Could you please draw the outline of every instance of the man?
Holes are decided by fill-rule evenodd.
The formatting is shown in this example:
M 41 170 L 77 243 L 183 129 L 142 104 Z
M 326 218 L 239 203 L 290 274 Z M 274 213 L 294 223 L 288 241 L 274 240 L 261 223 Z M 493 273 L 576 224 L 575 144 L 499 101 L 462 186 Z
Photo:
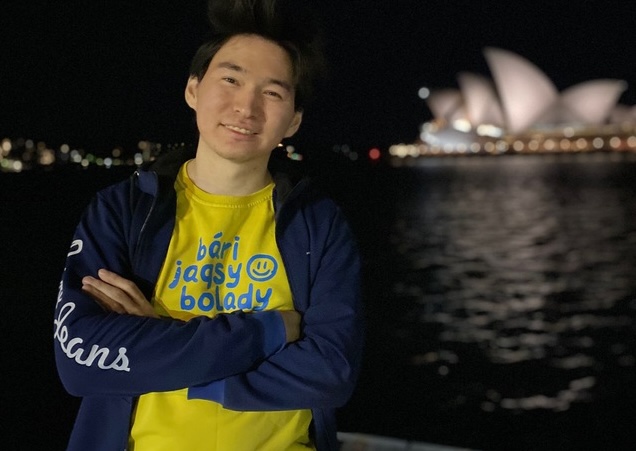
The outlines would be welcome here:
M 195 112 L 200 136 L 194 158 L 176 153 L 121 183 L 101 191 L 87 209 L 77 229 L 60 286 L 55 317 L 56 360 L 60 377 L 69 392 L 83 398 L 68 449 L 89 450 L 250 450 L 337 449 L 335 409 L 348 401 L 359 370 L 362 345 L 358 256 L 349 228 L 333 203 L 313 190 L 306 179 L 295 185 L 267 168 L 273 148 L 299 129 L 313 50 L 282 27 L 272 2 L 257 2 L 257 14 L 244 14 L 255 5 L 246 0 L 243 12 L 237 7 L 216 26 L 217 34 L 196 53 L 185 93 L 186 102 Z

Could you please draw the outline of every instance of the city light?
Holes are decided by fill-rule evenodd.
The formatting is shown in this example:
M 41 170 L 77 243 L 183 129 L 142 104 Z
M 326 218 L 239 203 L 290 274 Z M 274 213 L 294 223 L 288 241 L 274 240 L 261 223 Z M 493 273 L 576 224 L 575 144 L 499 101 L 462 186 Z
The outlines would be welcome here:
M 430 89 L 426 87 L 421 87 L 418 91 L 418 97 L 421 99 L 426 99 L 429 97 L 430 93 Z
M 92 166 L 110 168 L 114 166 L 140 166 L 146 162 L 152 161 L 156 158 L 163 148 L 170 149 L 188 147 L 184 143 L 164 145 L 147 141 L 139 141 L 138 146 L 140 152 L 136 152 L 133 157 L 127 156 L 123 148 L 117 146 L 106 156 L 99 156 L 94 152 L 87 151 L 81 148 L 73 148 L 68 144 L 64 143 L 57 149 L 50 148 L 45 142 L 19 138 L 15 139 L 3 138 L 0 142 L 0 172 L 20 172 L 37 168 L 44 169 L 59 167 L 65 165 L 86 169 Z

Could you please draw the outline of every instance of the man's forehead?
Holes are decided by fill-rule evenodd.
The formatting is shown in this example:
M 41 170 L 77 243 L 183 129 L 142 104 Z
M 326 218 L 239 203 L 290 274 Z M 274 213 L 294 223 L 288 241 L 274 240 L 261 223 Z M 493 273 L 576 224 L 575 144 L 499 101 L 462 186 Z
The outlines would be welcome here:
M 238 35 L 229 39 L 218 51 L 212 59 L 210 67 L 214 69 L 223 69 L 243 74 L 256 74 L 291 91 L 294 85 L 293 69 L 291 59 L 286 49 L 274 41 L 255 35 Z
M 214 58 L 218 55 L 220 60 L 233 62 L 242 56 L 254 58 L 268 56 L 273 59 L 277 59 L 278 66 L 280 67 L 280 63 L 284 63 L 291 71 L 292 65 L 292 60 L 288 50 L 277 42 L 258 35 L 245 34 L 247 35 L 240 34 L 229 38 L 218 50 Z M 269 47 L 266 52 L 258 48 Z

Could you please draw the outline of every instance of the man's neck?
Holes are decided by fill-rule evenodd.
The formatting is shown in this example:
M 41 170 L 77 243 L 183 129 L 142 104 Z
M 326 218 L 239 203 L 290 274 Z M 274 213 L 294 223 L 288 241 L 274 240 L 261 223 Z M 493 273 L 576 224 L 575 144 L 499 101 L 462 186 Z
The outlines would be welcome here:
M 195 185 L 208 193 L 222 195 L 242 196 L 251 194 L 258 191 L 271 182 L 271 177 L 268 171 L 266 163 L 258 162 L 240 163 L 219 159 L 211 159 L 198 153 L 196 157 L 187 166 L 188 175 Z

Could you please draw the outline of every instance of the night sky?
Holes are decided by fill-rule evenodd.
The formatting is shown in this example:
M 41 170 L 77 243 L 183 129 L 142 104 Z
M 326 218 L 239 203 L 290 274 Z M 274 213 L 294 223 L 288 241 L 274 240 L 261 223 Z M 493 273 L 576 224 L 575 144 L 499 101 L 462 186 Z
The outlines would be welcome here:
M 362 149 L 377 145 L 384 149 L 396 142 L 413 142 L 420 124 L 431 117 L 424 101 L 417 96 L 419 87 L 456 87 L 457 72 L 471 71 L 490 76 L 481 50 L 486 46 L 500 47 L 521 54 L 542 69 L 560 89 L 595 78 L 618 78 L 630 84 L 620 103 L 636 105 L 636 1 L 604 0 L 510 2 L 397 0 L 330 0 L 318 2 L 327 26 L 330 78 L 321 84 L 315 100 L 306 113 L 301 133 L 294 140 L 300 151 L 322 149 L 345 143 Z M 194 140 L 193 117 L 183 101 L 183 90 L 188 73 L 189 60 L 206 34 L 205 0 L 178 1 L 166 0 L 2 0 L 0 16 L 0 137 L 39 139 L 54 147 L 63 143 L 98 151 L 117 145 L 128 147 L 143 139 L 166 144 Z

